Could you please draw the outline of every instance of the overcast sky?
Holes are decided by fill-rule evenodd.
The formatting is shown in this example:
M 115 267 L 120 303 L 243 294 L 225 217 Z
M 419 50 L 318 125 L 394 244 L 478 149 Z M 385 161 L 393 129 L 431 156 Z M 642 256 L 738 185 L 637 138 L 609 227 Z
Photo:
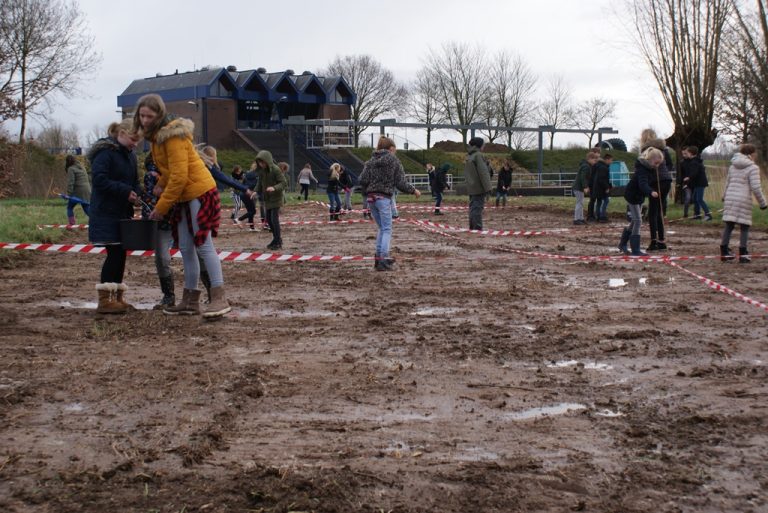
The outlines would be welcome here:
M 134 79 L 191 70 L 206 65 L 234 65 L 241 70 L 263 67 L 270 71 L 293 69 L 296 73 L 321 69 L 336 55 L 370 53 L 404 82 L 413 79 L 430 47 L 437 48 L 445 41 L 459 41 L 482 45 L 491 53 L 503 48 L 520 53 L 540 78 L 540 93 L 544 92 L 546 77 L 561 73 L 569 84 L 577 101 L 600 95 L 618 101 L 617 116 L 610 124 L 620 131 L 620 135 L 630 146 L 645 126 L 653 126 L 663 136 L 668 136 L 672 126 L 656 87 L 642 59 L 626 41 L 627 28 L 618 21 L 614 6 L 621 2 L 598 0 L 489 0 L 481 2 L 446 0 L 392 0 L 386 2 L 335 0 L 298 0 L 278 2 L 248 1 L 138 0 L 128 3 L 82 0 L 78 2 L 87 19 L 103 59 L 100 71 L 82 85 L 87 98 L 61 102 L 50 115 L 65 126 L 77 125 L 83 135 L 118 118 L 116 98 Z M 398 131 L 398 139 L 407 136 L 413 146 L 425 143 L 422 133 Z M 568 136 L 556 136 L 555 145 L 587 140 L 584 136 Z M 435 140 L 459 137 L 454 133 L 440 133 Z M 8 122 L 7 129 L 13 134 L 15 125 Z

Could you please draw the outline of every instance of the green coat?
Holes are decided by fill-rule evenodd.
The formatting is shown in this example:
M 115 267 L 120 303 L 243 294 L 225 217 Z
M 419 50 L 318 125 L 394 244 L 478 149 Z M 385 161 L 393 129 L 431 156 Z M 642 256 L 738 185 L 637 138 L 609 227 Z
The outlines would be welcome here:
M 465 159 L 464 172 L 467 190 L 468 195 L 479 195 L 489 193 L 492 189 L 489 169 L 481 152 L 476 148 L 471 146 Z
M 573 190 L 578 191 L 582 191 L 588 187 L 589 187 L 588 180 L 592 169 L 590 165 L 586 160 L 582 160 L 579 165 L 579 169 L 573 184 Z
M 86 170 L 78 163 L 67 168 L 67 187 L 66 191 L 68 196 L 73 196 L 88 202 L 90 201 L 91 191 L 91 184 Z
M 264 204 L 267 209 L 272 209 L 279 208 L 283 205 L 284 201 L 283 191 L 287 189 L 287 180 L 284 174 L 274 162 L 271 153 L 265 150 L 261 150 L 257 155 L 256 160 L 261 161 L 267 164 L 267 168 L 257 167 L 257 171 L 259 179 L 258 184 L 258 190 L 264 199 Z M 274 187 L 274 192 L 268 192 L 265 190 L 270 187 Z

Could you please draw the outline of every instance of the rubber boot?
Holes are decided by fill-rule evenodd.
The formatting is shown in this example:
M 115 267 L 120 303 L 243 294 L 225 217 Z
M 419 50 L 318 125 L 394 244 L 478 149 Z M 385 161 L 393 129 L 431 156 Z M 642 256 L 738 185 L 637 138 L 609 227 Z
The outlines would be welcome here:
M 374 266 L 374 270 L 380 270 L 380 256 L 378 253 L 375 255 Z
M 210 288 L 210 303 L 204 308 L 203 317 L 208 319 L 222 316 L 231 311 L 231 307 L 226 299 L 224 287 L 222 284 L 221 286 Z
M 740 247 L 739 250 L 739 256 L 738 263 L 749 263 L 751 262 L 751 258 L 749 255 L 746 247 Z
M 435 208 L 434 213 L 434 215 L 443 215 L 443 214 L 440 210 L 439 208 Z
M 164 314 L 169 315 L 196 315 L 200 314 L 200 307 L 199 302 L 201 291 L 194 289 L 188 289 L 184 288 L 181 301 L 177 305 L 170 307 L 166 307 L 163 311 Z
M 98 294 L 98 300 L 97 313 L 108 314 L 122 314 L 126 313 L 128 309 L 126 307 L 115 301 L 116 293 L 119 285 L 115 283 L 101 283 L 96 285 L 96 289 Z
M 74 215 L 70 216 L 68 216 L 68 223 L 69 225 L 73 225 L 77 224 L 76 219 Z
M 733 261 L 735 257 L 729 247 L 729 246 L 725 245 L 721 245 L 720 248 L 720 253 L 721 257 L 720 258 L 721 262 L 728 262 Z
M 647 249 L 645 250 L 648 251 L 656 251 L 659 249 L 658 244 L 656 240 L 652 240 Z
M 640 235 L 630 235 L 629 240 L 631 251 L 631 256 L 647 256 L 647 254 L 641 250 L 640 243 Z
M 210 303 L 211 299 L 211 284 L 210 277 L 206 269 L 201 269 L 200 274 L 200 279 L 206 291 L 206 300 L 202 303 L 206 304 Z
M 620 242 L 618 246 L 619 251 L 625 255 L 629 255 L 630 253 L 627 246 L 631 233 L 631 229 L 626 228 L 622 231 Z
M 123 283 L 117 283 L 117 289 L 115 295 L 115 301 L 119 304 L 123 306 L 127 310 L 135 310 L 135 308 L 131 305 L 125 301 L 124 294 L 127 289 L 127 285 Z
M 336 221 L 335 216 L 333 213 L 330 213 L 329 216 L 329 221 L 332 222 Z
M 660 240 L 657 243 L 657 250 L 662 251 L 667 250 L 668 248 L 665 242 L 666 241 Z
M 175 305 L 174 282 L 173 276 L 172 274 L 168 276 L 159 278 L 162 294 L 163 292 L 163 297 L 158 304 L 154 305 L 153 310 L 162 310 L 167 307 L 171 307 Z

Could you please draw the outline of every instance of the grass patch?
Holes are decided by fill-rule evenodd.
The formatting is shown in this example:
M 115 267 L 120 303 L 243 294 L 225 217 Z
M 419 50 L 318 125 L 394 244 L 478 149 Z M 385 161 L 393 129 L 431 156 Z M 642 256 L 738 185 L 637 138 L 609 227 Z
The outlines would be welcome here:
M 37 229 L 37 224 L 59 224 L 66 223 L 66 202 L 62 200 L 9 199 L 0 201 L 0 242 L 50 243 L 55 243 L 62 239 L 65 232 L 59 229 L 49 229 L 41 230 Z M 78 207 L 77 215 L 80 222 L 87 222 L 87 219 Z

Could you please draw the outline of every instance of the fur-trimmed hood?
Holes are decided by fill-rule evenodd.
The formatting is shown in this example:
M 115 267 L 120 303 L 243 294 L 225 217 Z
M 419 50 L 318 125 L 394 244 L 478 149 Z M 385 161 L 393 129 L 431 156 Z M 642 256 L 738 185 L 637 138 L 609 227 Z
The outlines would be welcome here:
M 116 151 L 121 148 L 120 144 L 114 139 L 110 137 L 106 137 L 98 140 L 92 145 L 87 154 L 88 161 L 92 163 L 96 155 L 101 151 L 107 149 Z
M 186 138 L 192 140 L 194 135 L 194 124 L 190 119 L 184 118 L 177 118 L 171 120 L 159 129 L 154 137 L 153 143 L 162 144 L 171 138 L 175 137 Z

